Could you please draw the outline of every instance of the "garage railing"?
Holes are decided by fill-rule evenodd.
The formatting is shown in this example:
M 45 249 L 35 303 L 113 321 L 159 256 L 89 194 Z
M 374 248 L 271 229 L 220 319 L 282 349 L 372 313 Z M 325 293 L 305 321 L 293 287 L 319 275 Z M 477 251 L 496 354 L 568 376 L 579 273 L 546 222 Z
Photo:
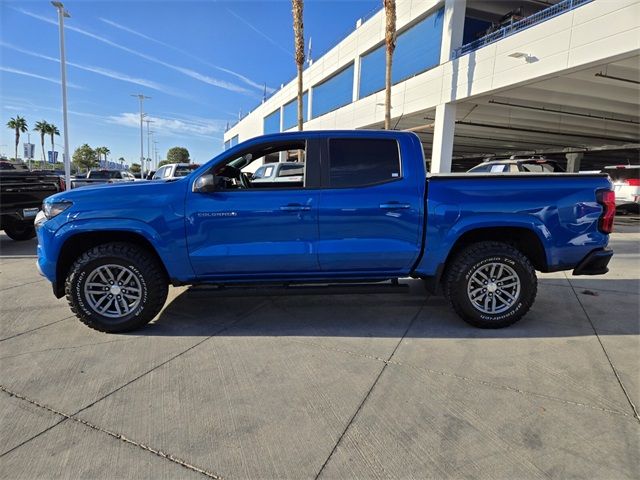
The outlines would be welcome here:
M 476 50 L 533 26 L 572 10 L 594 0 L 564 0 L 556 4 L 540 11 L 530 16 L 503 26 L 499 29 L 461 47 L 454 50 L 453 55 L 454 59 Z

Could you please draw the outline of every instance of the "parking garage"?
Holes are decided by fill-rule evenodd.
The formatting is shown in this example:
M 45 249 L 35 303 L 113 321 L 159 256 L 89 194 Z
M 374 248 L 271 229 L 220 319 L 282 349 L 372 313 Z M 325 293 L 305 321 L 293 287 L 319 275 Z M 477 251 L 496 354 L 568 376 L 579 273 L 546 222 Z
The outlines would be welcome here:
M 487 158 L 539 155 L 559 161 L 568 171 L 592 171 L 610 165 L 639 163 L 640 146 L 640 4 L 631 0 L 608 2 L 585 0 L 540 1 L 398 1 L 398 45 L 394 58 L 394 81 L 391 104 L 392 128 L 412 131 L 421 137 L 430 172 L 464 171 Z M 384 92 L 380 74 L 384 65 L 380 54 L 384 49 L 384 10 L 364 22 L 358 22 L 354 31 L 304 70 L 305 129 L 383 128 Z M 291 81 L 225 132 L 226 147 L 261 134 L 294 129 L 286 118 L 296 94 L 296 83 Z M 327 93 L 342 100 L 325 105 Z

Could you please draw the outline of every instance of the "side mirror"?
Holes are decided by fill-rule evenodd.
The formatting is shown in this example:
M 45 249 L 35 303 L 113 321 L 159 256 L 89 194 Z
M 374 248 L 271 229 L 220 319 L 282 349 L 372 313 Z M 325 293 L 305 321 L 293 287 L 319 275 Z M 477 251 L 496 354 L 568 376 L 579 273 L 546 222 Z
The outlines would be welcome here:
M 196 179 L 193 185 L 193 192 L 200 193 L 208 193 L 216 191 L 216 177 L 212 174 L 206 174 L 201 176 Z

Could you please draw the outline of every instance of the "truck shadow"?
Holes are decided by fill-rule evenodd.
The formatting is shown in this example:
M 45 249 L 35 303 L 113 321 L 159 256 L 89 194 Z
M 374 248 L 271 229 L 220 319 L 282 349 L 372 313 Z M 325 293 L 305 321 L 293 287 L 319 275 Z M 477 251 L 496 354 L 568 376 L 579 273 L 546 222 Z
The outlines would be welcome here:
M 9 238 L 4 232 L 0 232 L 0 259 L 7 258 L 26 258 L 35 257 L 37 252 L 37 239 L 35 238 L 24 241 L 15 241 Z
M 194 287 L 183 292 L 167 305 L 156 320 L 136 334 L 166 336 L 206 336 L 213 335 L 239 337 L 251 336 L 400 338 L 406 333 L 406 337 L 429 338 L 532 338 L 593 336 L 591 321 L 600 335 L 636 335 L 640 333 L 640 322 L 638 318 L 638 296 L 616 291 L 622 287 L 619 282 L 638 282 L 634 280 L 608 280 L 607 291 L 602 286 L 602 280 L 591 287 L 587 279 L 574 292 L 563 279 L 541 279 L 537 301 L 526 317 L 511 327 L 497 330 L 481 330 L 468 325 L 453 312 L 444 298 L 427 295 L 420 281 L 404 280 L 408 287 L 393 293 L 351 293 L 327 295 L 323 288 L 294 295 L 283 289 L 236 289 L 209 291 Z

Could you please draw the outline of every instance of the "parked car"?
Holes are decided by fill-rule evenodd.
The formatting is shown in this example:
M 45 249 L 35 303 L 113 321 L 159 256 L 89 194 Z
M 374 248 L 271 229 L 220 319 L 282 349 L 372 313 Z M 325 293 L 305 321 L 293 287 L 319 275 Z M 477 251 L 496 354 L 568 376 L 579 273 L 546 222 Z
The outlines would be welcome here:
M 607 166 L 601 171 L 608 174 L 612 181 L 615 194 L 615 201 L 617 206 L 625 210 L 636 212 L 640 211 L 640 165 L 620 165 L 616 166 Z
M 124 170 L 119 170 L 100 169 L 96 170 L 91 170 L 86 174 L 86 178 L 72 180 L 72 188 L 84 187 L 88 185 L 107 184 L 123 182 L 131 182 L 135 181 L 135 177 L 129 172 Z
M 27 240 L 35 237 L 34 219 L 40 210 L 44 199 L 49 196 L 64 190 L 65 186 L 63 178 L 55 174 L 39 172 L 31 172 L 26 169 L 7 169 L 3 167 L 0 171 L 0 228 L 12 239 L 18 241 Z
M 56 297 L 67 296 L 72 311 L 88 326 L 108 333 L 137 329 L 153 319 L 164 306 L 169 285 L 206 284 L 228 285 L 252 283 L 375 282 L 409 276 L 424 279 L 431 290 L 444 292 L 457 314 L 472 325 L 484 328 L 501 328 L 516 322 L 530 309 L 537 292 L 536 270 L 544 272 L 572 270 L 575 275 L 604 275 L 613 252 L 607 246 L 615 213 L 613 188 L 606 174 L 519 174 L 495 176 L 450 174 L 426 176 L 422 145 L 417 135 L 405 131 L 361 131 L 286 132 L 254 138 L 228 149 L 187 176 L 168 182 L 123 183 L 110 187 L 107 202 L 103 189 L 88 187 L 48 197 L 37 220 L 39 271 L 51 281 Z M 277 151 L 306 150 L 303 185 L 273 182 L 270 189 L 254 188 L 243 168 Z
M 272 163 L 261 166 L 255 171 L 251 177 L 251 185 L 258 187 L 263 186 L 268 187 L 275 182 L 283 182 L 296 183 L 302 186 L 304 175 L 304 163 L 292 162 L 283 162 L 279 163 Z
M 470 173 L 536 173 L 559 172 L 566 171 L 561 167 L 557 161 L 540 157 L 536 157 L 518 158 L 512 155 L 509 159 L 487 160 L 467 171 Z
M 152 180 L 165 179 L 171 179 L 183 177 L 188 175 L 195 170 L 200 166 L 199 164 L 185 163 L 174 163 L 165 165 L 157 169 L 152 178 Z

